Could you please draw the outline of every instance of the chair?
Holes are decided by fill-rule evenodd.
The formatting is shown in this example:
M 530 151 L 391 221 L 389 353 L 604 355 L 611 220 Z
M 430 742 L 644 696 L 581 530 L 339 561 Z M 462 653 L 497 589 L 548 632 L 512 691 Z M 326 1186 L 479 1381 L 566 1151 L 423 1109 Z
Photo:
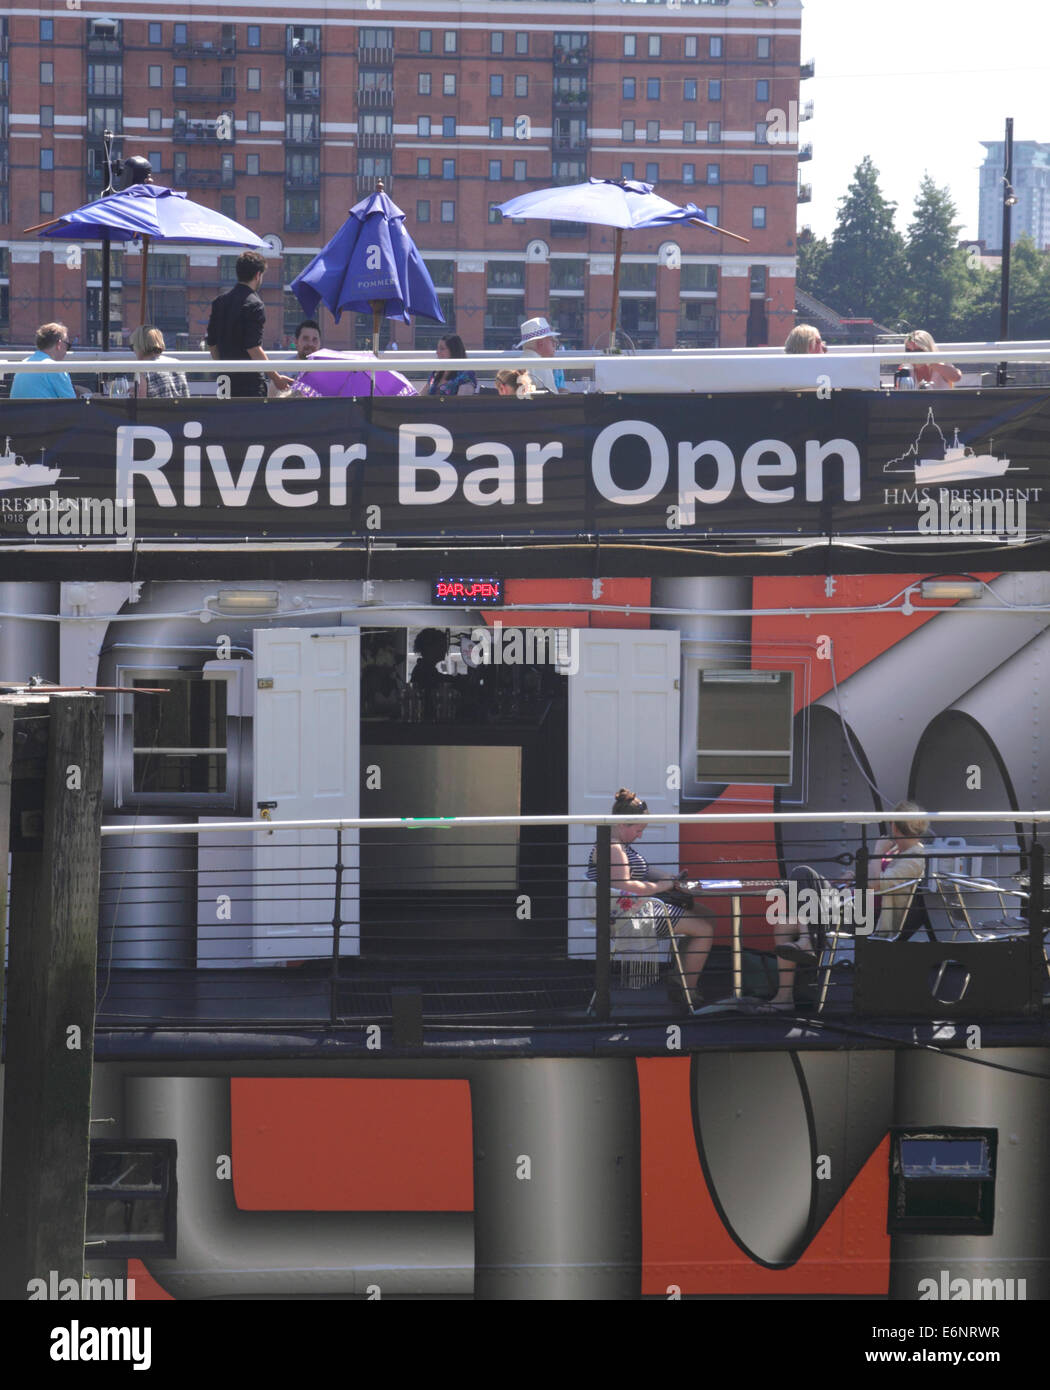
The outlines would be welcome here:
M 831 974 L 838 954 L 844 943 L 849 943 L 848 955 L 852 958 L 855 932 L 852 928 L 847 930 L 844 924 L 825 932 L 823 945 L 816 968 L 820 987 L 817 1009 L 818 1013 L 823 1012 L 830 984 Z M 892 939 L 899 940 L 906 927 L 917 889 L 924 881 L 922 876 L 894 885 L 893 889 L 883 894 L 879 922 L 889 913 L 895 923 L 899 924 L 897 931 L 892 933 Z
M 1029 896 L 1024 890 L 1004 888 L 994 880 L 980 880 L 957 874 L 936 872 L 933 876 L 935 885 L 952 929 L 952 941 L 958 940 L 961 934 L 973 941 L 998 940 L 1027 935 L 1028 925 L 1018 911 L 1010 912 L 1010 906 L 1019 907 Z M 983 916 L 987 909 L 979 903 L 967 902 L 967 896 L 980 898 L 985 895 L 993 895 L 997 902 L 999 916 L 990 919 Z M 983 913 L 976 923 L 971 914 Z M 1007 899 L 1020 900 L 1015 904 L 1008 904 Z

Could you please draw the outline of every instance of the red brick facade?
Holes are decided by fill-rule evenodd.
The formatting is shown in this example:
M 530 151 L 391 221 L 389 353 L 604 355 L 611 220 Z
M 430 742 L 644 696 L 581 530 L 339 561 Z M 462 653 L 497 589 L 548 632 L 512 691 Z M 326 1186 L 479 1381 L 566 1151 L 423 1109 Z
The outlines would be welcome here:
M 269 312 L 267 345 L 286 342 L 299 312 L 281 290 L 381 175 L 449 299 L 455 327 L 469 347 L 507 347 L 521 319 L 547 313 L 571 347 L 592 347 L 608 329 L 614 232 L 543 221 L 499 222 L 494 206 L 530 189 L 592 176 L 655 181 L 662 196 L 715 210 L 722 226 L 751 238 L 748 246 L 694 226 L 625 235 L 620 324 L 639 346 L 779 344 L 793 325 L 798 139 L 762 138 L 769 111 L 798 112 L 801 7 L 797 0 L 768 5 L 732 0 L 724 4 L 511 3 L 466 1 L 438 17 L 418 0 L 332 9 L 295 0 L 278 8 L 260 0 L 249 19 L 221 6 L 177 20 L 156 0 L 139 3 L 25 9 L 16 0 L 0 23 L 0 340 L 26 344 L 40 321 L 61 318 L 82 344 L 98 337 L 98 259 L 23 231 L 102 193 L 101 129 L 115 129 L 120 151 L 152 158 L 156 177 L 283 244 L 263 290 Z M 214 250 L 161 247 L 151 279 L 149 315 L 180 346 L 200 341 L 211 300 L 232 277 Z M 138 322 L 139 255 L 123 256 L 113 316 L 126 332 Z M 351 315 L 322 325 L 327 344 L 345 346 L 370 327 Z M 394 326 L 399 347 L 433 345 L 437 331 L 421 320 L 417 329 Z

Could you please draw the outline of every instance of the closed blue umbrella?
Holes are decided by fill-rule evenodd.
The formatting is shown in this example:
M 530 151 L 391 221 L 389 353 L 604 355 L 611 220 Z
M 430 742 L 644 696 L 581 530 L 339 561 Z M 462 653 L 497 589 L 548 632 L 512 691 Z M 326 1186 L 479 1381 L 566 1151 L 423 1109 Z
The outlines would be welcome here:
M 682 207 L 655 194 L 653 185 L 634 181 L 591 178 L 587 183 L 547 188 L 523 194 L 499 206 L 505 217 L 574 221 L 614 227 L 616 231 L 613 283 L 613 297 L 610 330 L 614 335 L 619 299 L 619 280 L 623 230 L 651 228 L 685 222 L 703 226 L 712 231 L 746 243 L 748 239 L 719 227 L 709 221 L 702 210 L 692 203 Z
M 142 239 L 143 256 L 140 320 L 145 323 L 148 248 L 151 240 L 203 243 L 261 248 L 266 245 L 255 233 L 212 209 L 188 199 L 184 192 L 145 182 L 99 199 L 57 218 L 38 231 L 41 237 L 89 240 L 100 238 L 106 243 L 104 254 L 108 261 L 108 242 Z M 108 336 L 108 304 L 104 309 L 104 338 Z
M 411 316 L 420 314 L 439 323 L 445 323 L 435 288 L 421 256 L 404 225 L 405 213 L 384 193 L 381 182 L 376 192 L 354 206 L 342 227 L 292 283 L 291 288 L 307 315 L 313 315 L 322 302 L 338 322 L 343 310 L 373 314 L 373 352 L 378 352 L 379 317 L 410 322 Z

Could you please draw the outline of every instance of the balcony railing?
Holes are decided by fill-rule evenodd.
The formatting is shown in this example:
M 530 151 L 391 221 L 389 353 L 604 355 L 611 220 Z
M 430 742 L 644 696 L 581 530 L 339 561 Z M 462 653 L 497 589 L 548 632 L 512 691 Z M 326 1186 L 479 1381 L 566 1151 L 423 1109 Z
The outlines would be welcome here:
M 585 152 L 590 148 L 590 140 L 585 136 L 555 136 L 553 142 L 553 148 L 558 151 Z
M 372 151 L 384 151 L 393 150 L 393 133 L 364 133 L 358 135 L 358 149 Z
M 86 83 L 88 98 L 122 98 L 122 81 L 120 76 L 110 79 L 93 79 L 89 76 Z
M 553 62 L 556 69 L 570 69 L 577 70 L 587 67 L 590 62 L 590 54 L 589 45 L 573 49 L 568 49 L 556 44 L 553 50 Z
M 182 170 L 175 171 L 172 176 L 172 185 L 179 187 L 193 187 L 208 188 L 233 187 L 235 182 L 235 172 L 231 169 L 199 171 Z
M 812 187 L 808 184 L 803 184 L 798 186 L 798 203 L 809 203 L 812 199 Z
M 382 66 L 392 67 L 394 63 L 394 47 L 361 47 L 358 51 L 358 65 L 373 67 Z
M 9 165 L 5 162 L 0 162 L 0 186 L 6 186 L 9 181 Z
M 287 105 L 300 106 L 319 106 L 321 99 L 321 88 L 286 86 L 285 91 Z
M 320 186 L 321 178 L 319 169 L 308 172 L 285 173 L 285 187 L 291 189 L 316 188 Z
M 0 78 L 0 99 L 6 99 L 9 94 L 9 81 L 5 78 Z
M 379 88 L 363 87 L 357 90 L 357 100 L 359 108 L 374 108 L 389 109 L 394 106 L 395 94 L 392 88 L 388 89 Z
M 553 97 L 553 105 L 555 109 L 578 109 L 587 105 L 589 100 L 589 92 L 560 92 L 555 90 Z
M 216 43 L 204 40 L 172 46 L 172 56 L 186 58 L 216 58 L 227 59 L 235 57 L 237 52 L 236 39 Z
M 179 100 L 189 103 L 207 103 L 215 105 L 230 105 L 236 101 L 236 84 L 180 86 L 174 87 L 174 93 Z
M 719 1017 L 697 1019 L 684 989 L 699 983 L 685 972 L 688 919 L 675 919 L 673 937 L 648 937 L 614 906 L 608 867 L 612 828 L 608 817 L 449 817 L 435 830 L 397 820 L 296 821 L 273 842 L 274 822 L 244 821 L 165 828 L 103 827 L 99 901 L 99 946 L 105 984 L 97 1025 L 101 1029 L 156 1023 L 232 1027 L 388 1021 L 398 985 L 416 984 L 423 1021 L 435 1024 L 552 1023 L 591 1029 L 594 1022 L 634 1017 L 660 1025 L 676 1020 L 725 1029 L 733 1013 L 752 1039 L 759 1015 L 781 1028 L 774 1041 L 788 1044 L 801 1019 L 873 1017 L 911 1046 L 915 1021 L 973 1020 L 970 981 L 997 970 L 1001 1005 L 986 991 L 978 1015 L 1005 1020 L 1037 1015 L 1047 982 L 1042 847 L 909 850 L 918 876 L 883 886 L 881 904 L 867 885 L 878 816 L 842 811 L 836 821 L 815 813 L 769 815 L 767 827 L 828 878 L 840 879 L 847 860 L 853 877 L 847 888 L 809 889 L 788 862 L 768 864 L 768 850 L 717 813 L 703 816 L 704 847 L 720 865 L 718 880 L 705 880 L 685 866 L 683 895 L 696 915 L 731 919 L 731 927 L 706 957 L 700 979 L 706 1001 L 724 1003 Z M 646 850 L 653 877 L 674 877 L 692 846 L 679 830 L 701 820 L 697 815 L 658 818 L 675 836 Z M 803 969 L 786 968 L 774 948 L 797 937 L 800 911 L 806 914 L 812 959 Z M 540 717 L 559 693 L 517 694 L 519 720 Z M 518 330 L 485 330 L 492 351 Z M 313 959 L 312 971 L 288 971 L 286 961 Z M 224 900 L 232 911 L 216 920 L 215 902 Z
M 798 155 L 798 161 L 801 162 L 812 160 L 813 156 L 813 147 L 812 143 L 806 143 L 799 148 Z
M 298 129 L 293 132 L 286 131 L 285 144 L 295 146 L 314 145 L 320 143 L 320 123 L 317 119 L 308 123 L 304 129 Z
M 320 214 L 294 214 L 285 217 L 285 231 L 318 232 L 320 227 Z
M 800 80 L 805 80 L 813 78 L 815 73 L 815 61 L 811 59 L 804 62 L 800 65 Z
M 105 54 L 120 54 L 123 50 L 123 39 L 118 36 L 89 35 L 86 41 L 86 50 L 90 55 Z
M 316 41 L 306 41 L 286 39 L 286 58 L 296 61 L 319 62 L 321 57 L 321 44 Z
M 389 194 L 393 184 L 393 177 L 391 173 L 373 174 L 359 174 L 355 175 L 355 189 L 359 195 L 366 195 L 377 190 L 378 181 L 382 179 L 385 191 Z
M 551 221 L 550 226 L 550 236 L 555 237 L 573 237 L 586 236 L 589 230 L 589 224 L 583 223 L 563 221 Z M 562 182 L 567 184 L 577 180 L 563 179 Z

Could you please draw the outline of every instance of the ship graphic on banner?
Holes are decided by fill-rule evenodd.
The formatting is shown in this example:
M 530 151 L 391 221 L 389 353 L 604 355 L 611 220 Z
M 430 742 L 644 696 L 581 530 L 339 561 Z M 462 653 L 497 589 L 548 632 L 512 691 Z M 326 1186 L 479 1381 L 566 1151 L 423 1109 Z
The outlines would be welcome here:
M 62 478 L 61 468 L 49 467 L 44 463 L 45 449 L 40 447 L 41 462 L 37 464 L 30 464 L 12 448 L 11 437 L 6 437 L 3 451 L 0 455 L 0 491 L 27 489 L 50 485 Z M 69 482 L 77 480 L 68 478 Z
M 943 431 L 937 423 L 932 406 L 918 436 L 903 454 L 885 463 L 883 471 L 887 473 L 906 473 L 913 470 L 916 485 L 931 485 L 1003 477 L 1010 467 L 1010 458 L 1000 458 L 991 452 L 979 454 L 960 441 L 958 427 L 954 431 L 953 441 L 949 444 Z

